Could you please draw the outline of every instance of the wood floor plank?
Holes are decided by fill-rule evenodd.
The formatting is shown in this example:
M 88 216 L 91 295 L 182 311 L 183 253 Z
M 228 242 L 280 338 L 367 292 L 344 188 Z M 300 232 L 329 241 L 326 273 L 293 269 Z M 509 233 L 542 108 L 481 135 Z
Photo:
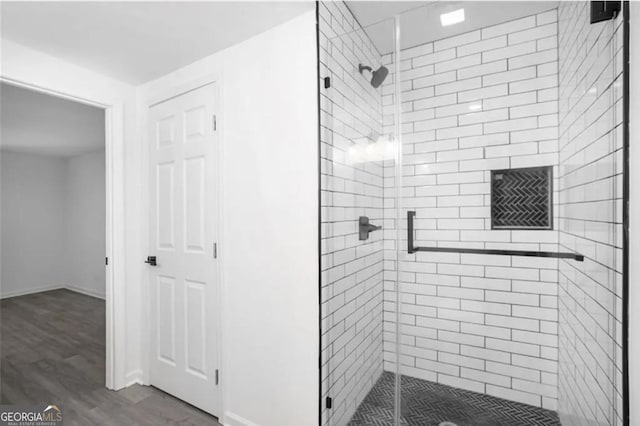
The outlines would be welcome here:
M 153 387 L 135 385 L 117 392 L 105 389 L 105 303 L 101 300 L 67 290 L 55 290 L 0 300 L 0 404 L 44 404 L 55 403 L 63 406 L 64 420 L 65 425 L 160 426 L 164 425 L 183 426 L 220 426 L 216 418 Z

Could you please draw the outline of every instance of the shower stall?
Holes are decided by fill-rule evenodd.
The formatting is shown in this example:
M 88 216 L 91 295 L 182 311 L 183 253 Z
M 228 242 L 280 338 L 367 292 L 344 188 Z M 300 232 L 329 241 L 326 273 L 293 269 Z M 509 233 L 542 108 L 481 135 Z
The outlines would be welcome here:
M 321 425 L 571 425 L 627 425 L 625 331 L 625 226 L 625 16 L 619 2 L 322 2 L 317 2 L 319 63 L 321 290 Z

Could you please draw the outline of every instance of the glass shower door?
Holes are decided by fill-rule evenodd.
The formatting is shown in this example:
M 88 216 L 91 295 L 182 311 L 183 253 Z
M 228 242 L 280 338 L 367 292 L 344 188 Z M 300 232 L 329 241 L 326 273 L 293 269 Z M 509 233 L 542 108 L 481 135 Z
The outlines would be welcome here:
M 386 21 L 376 26 L 377 39 L 370 38 L 371 29 L 361 27 L 345 3 L 339 2 L 318 2 L 320 61 L 319 89 L 320 101 L 321 214 L 321 425 L 368 424 L 367 410 L 357 410 L 370 403 L 365 399 L 382 376 L 388 362 L 384 355 L 385 347 L 383 321 L 384 312 L 385 246 L 390 224 L 386 216 L 388 175 L 397 156 L 394 133 L 384 122 L 383 111 L 388 102 L 388 84 L 393 80 L 388 71 L 394 66 L 379 49 L 388 42 L 385 36 L 393 37 L 393 26 Z M 388 408 L 387 420 L 393 421 L 393 393 L 377 397 Z
M 560 424 L 620 424 L 622 415 L 621 338 L 622 113 L 621 16 L 591 25 L 589 2 L 568 2 L 557 5 L 529 2 L 485 3 L 482 11 L 470 4 L 439 2 L 409 11 L 399 17 L 402 44 L 399 49 L 402 164 L 398 210 L 402 214 L 397 288 L 401 394 L 400 423 L 412 425 L 436 424 Z M 446 30 L 444 20 L 463 15 L 462 31 Z M 417 43 L 415 22 L 439 19 L 443 21 L 424 26 L 424 37 Z M 426 33 L 439 24 L 439 37 L 430 39 Z

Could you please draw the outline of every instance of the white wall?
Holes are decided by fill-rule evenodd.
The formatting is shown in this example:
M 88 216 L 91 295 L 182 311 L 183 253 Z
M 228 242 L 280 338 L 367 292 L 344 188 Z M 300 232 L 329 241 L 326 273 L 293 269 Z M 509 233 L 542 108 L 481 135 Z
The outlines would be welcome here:
M 66 158 L 2 151 L 1 157 L 2 247 L 1 255 L 2 273 L 0 297 L 4 298 L 57 288 L 66 288 L 101 298 L 105 298 L 105 158 L 104 151 Z
M 229 49 L 218 53 L 140 87 L 140 110 L 143 115 L 151 99 L 161 94 L 175 94 L 216 74 L 222 90 L 221 114 L 218 119 L 221 136 L 222 200 L 222 240 L 219 247 L 222 272 L 223 333 L 221 347 L 223 359 L 221 377 L 224 394 L 222 421 L 226 425 L 298 426 L 316 424 L 318 416 L 318 305 L 318 166 L 315 13 L 309 12 Z M 146 127 L 144 120 L 140 124 L 141 130 Z
M 71 157 L 66 160 L 66 177 L 65 181 L 66 201 L 65 205 L 66 211 L 65 219 L 66 237 L 66 258 L 68 274 L 67 286 L 71 289 L 101 298 L 105 297 L 105 179 L 105 155 L 104 150 L 92 153 Z
M 0 155 L 1 233 L 1 260 L 0 297 L 8 297 L 66 286 L 68 277 L 66 260 L 65 203 L 66 159 L 60 158 L 2 151 Z

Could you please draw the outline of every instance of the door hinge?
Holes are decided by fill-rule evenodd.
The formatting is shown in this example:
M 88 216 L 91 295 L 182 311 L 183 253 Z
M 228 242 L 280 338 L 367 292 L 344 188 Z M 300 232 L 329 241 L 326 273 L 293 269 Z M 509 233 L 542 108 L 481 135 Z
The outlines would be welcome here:
M 109 263 L 109 258 L 107 257 L 105 257 L 105 265 L 108 265 Z
M 218 385 L 219 383 L 219 371 L 217 368 L 215 371 L 215 384 Z
M 217 118 L 215 114 L 214 114 L 212 118 L 212 121 L 213 131 L 216 131 L 217 129 Z
M 326 400 L 326 407 L 327 409 L 331 409 L 332 407 L 332 399 L 331 397 L 327 397 Z
M 217 243 L 214 243 L 213 246 L 213 258 L 216 259 L 217 259 L 218 254 Z

